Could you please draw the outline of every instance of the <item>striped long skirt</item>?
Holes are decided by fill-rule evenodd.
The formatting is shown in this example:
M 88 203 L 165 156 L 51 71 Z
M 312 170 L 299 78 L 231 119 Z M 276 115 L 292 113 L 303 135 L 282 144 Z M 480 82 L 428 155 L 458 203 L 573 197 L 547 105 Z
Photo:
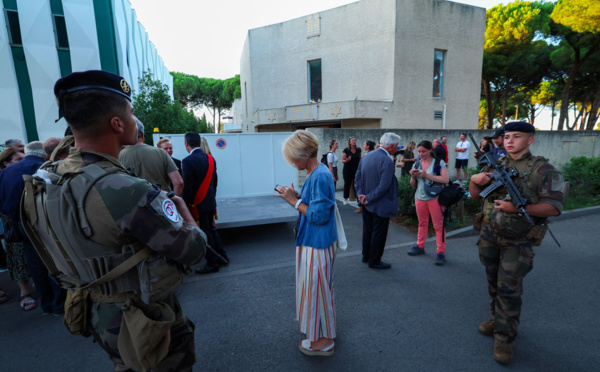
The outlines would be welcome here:
M 303 246 L 297 247 L 296 264 L 296 313 L 297 319 L 300 323 L 300 330 L 312 341 L 316 341 L 322 337 L 331 338 L 336 338 L 336 325 L 333 286 L 333 266 L 337 242 L 326 249 L 315 249 L 311 247 Z

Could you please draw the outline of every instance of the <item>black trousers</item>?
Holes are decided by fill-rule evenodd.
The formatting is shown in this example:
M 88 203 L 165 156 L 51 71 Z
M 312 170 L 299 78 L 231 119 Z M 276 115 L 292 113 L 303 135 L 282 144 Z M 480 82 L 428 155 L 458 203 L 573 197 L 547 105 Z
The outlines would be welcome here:
M 213 224 L 215 213 L 213 209 L 209 211 L 199 211 L 199 226 L 203 232 L 207 235 L 207 242 L 216 253 L 224 259 L 219 258 L 211 249 L 207 249 L 206 256 L 207 265 L 212 266 L 223 264 L 227 264 L 229 260 L 225 251 L 219 235 Z
M 370 265 L 376 265 L 380 263 L 384 251 L 389 225 L 389 218 L 381 217 L 374 213 L 369 212 L 366 207 L 362 208 L 363 225 L 362 252 L 363 258 L 367 259 Z
M 351 186 L 354 181 L 356 173 L 356 170 L 345 170 L 345 168 L 343 174 L 344 184 L 343 197 L 344 199 L 348 199 L 350 194 Z

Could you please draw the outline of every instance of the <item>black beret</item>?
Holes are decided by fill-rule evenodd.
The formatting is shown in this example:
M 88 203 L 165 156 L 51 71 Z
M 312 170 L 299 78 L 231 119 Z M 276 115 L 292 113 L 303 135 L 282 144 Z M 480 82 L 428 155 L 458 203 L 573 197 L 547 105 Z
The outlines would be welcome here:
M 535 133 L 535 127 L 531 124 L 527 122 L 521 121 L 517 121 L 515 122 L 511 122 L 507 123 L 504 127 L 504 131 L 507 132 L 515 131 L 529 133 Z
M 497 129 L 491 137 L 491 138 L 495 139 L 493 138 L 503 137 L 505 133 L 504 129 Z
M 97 89 L 112 92 L 120 95 L 131 101 L 131 90 L 130 86 L 124 78 L 118 75 L 109 72 L 98 70 L 88 70 L 90 71 L 75 72 L 59 79 L 54 86 L 54 94 L 58 100 L 59 112 L 59 117 L 56 122 L 64 116 L 63 103 L 63 98 L 65 94 L 77 91 L 92 89 Z
M 98 70 L 88 70 L 90 71 L 76 72 L 72 73 L 58 80 L 55 85 L 54 90 L 55 97 L 59 98 L 66 93 L 82 90 L 93 89 L 97 89 L 109 91 L 120 95 L 131 101 L 131 90 L 130 86 L 124 78 L 118 75 L 109 72 Z

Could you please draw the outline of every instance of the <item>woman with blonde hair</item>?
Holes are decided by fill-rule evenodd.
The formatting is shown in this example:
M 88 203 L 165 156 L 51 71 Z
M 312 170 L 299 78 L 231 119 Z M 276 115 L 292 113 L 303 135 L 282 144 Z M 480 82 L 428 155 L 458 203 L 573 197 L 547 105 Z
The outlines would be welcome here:
M 327 164 L 331 175 L 332 175 L 334 182 L 334 188 L 339 178 L 338 175 L 338 158 L 335 152 L 339 147 L 338 141 L 334 139 L 330 141 L 329 146 L 329 151 L 327 155 Z
M 205 137 L 201 137 L 201 141 L 200 148 L 206 153 L 210 155 L 212 155 L 211 150 Z
M 298 130 L 285 141 L 282 151 L 286 160 L 299 170 L 307 170 L 306 180 L 299 195 L 293 186 L 277 186 L 278 195 L 299 211 L 300 215 L 296 239 L 296 316 L 300 323 L 300 329 L 308 337 L 299 344 L 300 352 L 312 356 L 329 356 L 333 354 L 336 334 L 336 323 L 332 281 L 334 260 L 338 239 L 335 214 L 335 193 L 333 180 L 329 169 L 317 159 L 319 142 L 316 137 L 308 131 Z

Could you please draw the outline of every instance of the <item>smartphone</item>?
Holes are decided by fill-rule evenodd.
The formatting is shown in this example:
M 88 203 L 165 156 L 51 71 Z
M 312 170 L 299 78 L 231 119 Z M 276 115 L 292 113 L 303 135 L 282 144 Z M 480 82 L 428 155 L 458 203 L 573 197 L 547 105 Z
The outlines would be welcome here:
M 279 191 L 278 188 L 278 187 L 282 187 L 283 189 L 283 187 L 277 184 L 276 185 L 274 188 L 275 191 L 281 194 L 283 193 Z

